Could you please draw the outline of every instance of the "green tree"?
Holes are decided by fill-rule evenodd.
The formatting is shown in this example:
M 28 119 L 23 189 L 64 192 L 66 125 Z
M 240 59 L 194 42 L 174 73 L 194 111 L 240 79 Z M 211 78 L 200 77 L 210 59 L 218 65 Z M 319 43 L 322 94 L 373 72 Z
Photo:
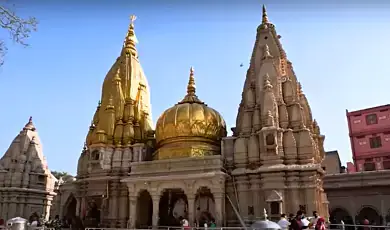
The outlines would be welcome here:
M 32 32 L 36 31 L 37 25 L 38 23 L 35 17 L 22 18 L 15 13 L 12 6 L 6 7 L 4 3 L 0 6 L 0 26 L 3 30 L 7 31 L 10 36 L 9 38 L 14 42 L 23 46 L 28 46 L 27 40 L 30 36 Z M 6 55 L 8 48 L 3 37 L 0 41 L 0 65 L 3 65 L 4 61 L 4 56 Z
M 51 170 L 52 175 L 58 179 L 62 178 L 61 177 L 65 178 L 67 177 L 71 177 L 71 175 L 66 172 L 52 171 Z

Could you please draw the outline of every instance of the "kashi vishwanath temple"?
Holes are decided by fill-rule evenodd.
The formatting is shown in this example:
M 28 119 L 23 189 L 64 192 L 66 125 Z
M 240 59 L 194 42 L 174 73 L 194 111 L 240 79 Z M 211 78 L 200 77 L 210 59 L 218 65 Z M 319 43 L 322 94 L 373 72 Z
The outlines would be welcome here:
M 226 125 L 220 113 L 207 105 L 196 93 L 194 68 L 190 69 L 186 92 L 178 102 L 161 114 L 154 129 L 152 124 L 149 85 L 138 58 L 133 16 L 119 57 L 105 76 L 100 101 L 94 114 L 84 146 L 78 161 L 77 176 L 75 180 L 62 183 L 55 189 L 56 197 L 43 188 L 36 192 L 50 198 L 48 202 L 40 202 L 42 214 L 51 207 L 51 216 L 58 215 L 62 218 L 80 217 L 87 226 L 92 226 L 140 228 L 178 225 L 179 216 L 186 218 L 192 223 L 215 219 L 217 226 L 237 226 L 250 223 L 261 218 L 265 208 L 271 218 L 278 218 L 281 213 L 295 213 L 300 209 L 310 213 L 315 210 L 326 217 L 328 210 L 328 201 L 323 189 L 324 171 L 321 166 L 324 155 L 324 138 L 317 123 L 313 118 L 309 104 L 305 95 L 282 46 L 274 25 L 269 20 L 264 6 L 262 20 L 257 29 L 256 39 L 245 81 L 232 136 L 227 136 Z M 13 150 L 11 145 L 9 152 L 0 160 L 0 181 L 4 184 L 0 189 L 0 215 L 11 217 L 19 212 L 24 217 L 33 205 L 26 196 L 22 203 L 9 194 L 25 191 L 34 183 L 49 181 L 51 174 L 37 161 L 37 172 L 28 171 L 24 168 L 16 171 L 5 163 L 14 161 L 22 151 L 19 147 Z M 26 146 L 35 146 L 34 136 L 30 135 L 24 142 Z M 5 214 L 12 205 L 14 212 Z M 33 132 L 27 129 L 21 132 Z

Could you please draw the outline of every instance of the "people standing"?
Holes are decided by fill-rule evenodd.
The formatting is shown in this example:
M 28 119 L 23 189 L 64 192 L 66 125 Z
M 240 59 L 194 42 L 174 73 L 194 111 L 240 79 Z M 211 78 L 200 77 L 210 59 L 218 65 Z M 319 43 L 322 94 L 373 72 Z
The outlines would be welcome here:
M 215 229 L 216 227 L 215 219 L 211 219 L 210 225 L 210 229 Z
M 300 210 L 298 210 L 296 215 L 295 218 L 292 219 L 289 229 L 292 230 L 302 230 L 303 226 L 302 221 L 303 212 Z
M 317 212 L 318 211 L 313 211 L 313 218 L 311 220 L 311 224 L 314 228 L 316 226 L 317 222 L 320 217 Z
M 290 226 L 290 222 L 286 219 L 286 214 L 282 214 L 280 220 L 278 221 L 278 225 L 280 226 L 282 230 L 287 230 L 289 227 Z
M 320 216 L 317 220 L 315 227 L 315 230 L 326 230 L 325 221 L 325 219 L 321 217 Z

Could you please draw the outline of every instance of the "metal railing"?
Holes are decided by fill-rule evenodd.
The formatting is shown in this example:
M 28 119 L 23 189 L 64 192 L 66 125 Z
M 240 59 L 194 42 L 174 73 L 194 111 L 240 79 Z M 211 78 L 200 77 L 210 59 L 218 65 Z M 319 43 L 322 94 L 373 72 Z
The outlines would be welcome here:
M 390 226 L 386 226 L 370 225 L 360 225 L 342 224 L 327 224 L 327 229 L 330 230 L 390 230 Z
M 326 229 L 329 230 L 390 230 L 390 226 L 386 226 L 366 225 L 353 225 L 343 224 L 345 225 L 337 224 L 328 224 Z M 252 228 L 248 227 L 246 229 L 242 227 L 207 227 L 209 228 L 201 227 L 190 227 L 170 226 L 158 226 L 157 229 L 174 230 L 252 230 Z M 147 230 L 154 229 L 151 227 L 147 227 L 149 228 L 85 228 L 85 230 Z M 308 228 L 308 230 L 314 230 L 314 228 Z

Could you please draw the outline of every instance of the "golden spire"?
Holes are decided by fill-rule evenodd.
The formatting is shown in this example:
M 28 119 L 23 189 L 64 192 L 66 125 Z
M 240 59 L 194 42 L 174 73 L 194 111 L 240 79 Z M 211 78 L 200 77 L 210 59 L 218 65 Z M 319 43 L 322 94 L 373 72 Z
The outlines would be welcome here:
M 130 51 L 131 51 L 132 54 L 136 56 L 137 52 L 135 45 L 139 42 L 138 41 L 135 34 L 134 29 L 134 21 L 138 18 L 134 15 L 131 15 L 130 18 L 130 25 L 126 36 L 125 43 L 125 48 Z
M 262 24 L 265 24 L 269 23 L 269 22 L 266 9 L 265 5 L 263 3 L 262 10 Z
M 195 95 L 196 89 L 194 74 L 194 69 L 192 66 L 190 69 L 190 74 L 189 81 L 187 87 L 187 95 Z
M 203 104 L 203 102 L 199 100 L 195 93 L 196 93 L 196 87 L 194 75 L 194 69 L 192 66 L 190 69 L 190 74 L 188 83 L 187 88 L 187 94 L 181 102 L 179 102 L 179 104 L 186 103 L 199 103 Z

